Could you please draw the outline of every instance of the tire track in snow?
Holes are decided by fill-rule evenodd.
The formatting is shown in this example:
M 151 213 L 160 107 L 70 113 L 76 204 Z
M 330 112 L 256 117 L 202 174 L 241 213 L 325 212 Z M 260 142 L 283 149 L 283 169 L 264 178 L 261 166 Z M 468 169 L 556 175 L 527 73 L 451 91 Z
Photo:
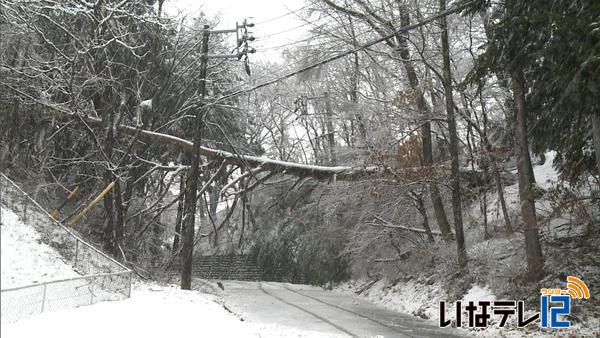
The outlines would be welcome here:
M 289 288 L 287 285 L 283 284 L 284 288 L 289 291 L 305 297 L 309 298 L 318 302 L 338 309 L 352 314 L 371 321 L 379 325 L 383 326 L 401 334 L 406 335 L 412 337 L 407 333 L 400 330 L 397 327 L 391 326 L 378 320 L 362 314 L 356 312 L 331 303 L 327 302 L 315 297 L 307 295 L 296 290 Z M 407 326 L 406 329 L 410 329 Z
M 271 293 L 267 291 L 263 288 L 262 283 L 259 282 L 258 285 L 259 290 L 272 297 L 288 305 L 293 307 L 314 317 L 336 328 L 336 329 L 349 335 L 352 337 L 357 337 L 359 336 L 338 325 L 321 316 L 317 314 L 288 301 Z M 287 291 L 292 291 L 290 290 L 286 287 Z

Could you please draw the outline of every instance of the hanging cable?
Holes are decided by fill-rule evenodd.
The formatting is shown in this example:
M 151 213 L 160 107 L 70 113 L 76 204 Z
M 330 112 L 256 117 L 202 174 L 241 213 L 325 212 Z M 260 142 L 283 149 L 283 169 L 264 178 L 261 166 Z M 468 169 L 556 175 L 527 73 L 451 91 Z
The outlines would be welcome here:
M 257 22 L 256 25 L 259 25 L 274 21 L 285 17 L 296 13 L 305 9 L 309 7 L 310 6 L 315 4 L 315 2 L 310 2 L 310 3 L 302 7 L 295 10 L 289 11 L 285 13 L 272 18 L 266 19 L 262 21 Z
M 438 13 L 411 25 L 405 26 L 389 34 L 383 36 L 370 42 L 360 45 L 356 47 L 329 57 L 297 70 L 270 80 L 264 82 L 246 89 L 243 89 L 224 95 L 210 104 L 215 104 L 221 101 L 259 89 L 284 80 L 339 59 L 395 37 L 399 34 L 412 30 L 430 23 L 441 18 L 462 10 L 471 5 L 476 0 L 471 0 Z

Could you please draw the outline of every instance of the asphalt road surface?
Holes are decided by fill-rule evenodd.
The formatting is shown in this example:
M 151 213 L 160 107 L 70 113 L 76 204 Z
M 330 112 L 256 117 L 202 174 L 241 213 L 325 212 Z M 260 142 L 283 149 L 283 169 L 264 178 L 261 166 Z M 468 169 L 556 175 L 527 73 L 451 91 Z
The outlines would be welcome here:
M 226 303 L 237 312 L 241 312 L 248 321 L 269 324 L 273 323 L 322 333 L 324 337 L 460 337 L 461 333 L 453 329 L 439 328 L 433 323 L 408 314 L 404 314 L 382 308 L 361 298 L 324 290 L 315 287 L 282 283 L 223 281 Z

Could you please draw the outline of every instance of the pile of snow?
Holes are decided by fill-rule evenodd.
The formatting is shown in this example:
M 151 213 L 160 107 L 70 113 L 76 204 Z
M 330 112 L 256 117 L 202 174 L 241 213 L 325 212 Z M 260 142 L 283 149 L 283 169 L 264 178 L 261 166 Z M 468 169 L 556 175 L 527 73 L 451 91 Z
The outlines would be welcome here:
M 552 166 L 556 152 L 552 151 L 545 154 L 546 160 L 543 165 L 534 165 L 533 170 L 536 182 L 538 186 L 544 189 L 548 189 L 555 185 L 558 180 L 559 173 Z M 518 181 L 513 184 L 504 188 L 504 195 L 506 204 L 510 214 L 518 214 L 520 210 L 519 190 Z M 500 203 L 497 194 L 495 191 L 488 192 L 488 205 L 487 210 L 488 216 L 488 220 L 492 222 L 497 222 L 497 226 L 502 226 L 503 221 Z M 481 217 L 478 211 L 473 212 L 474 216 L 478 218 Z M 517 176 L 517 169 L 513 169 L 511 173 Z M 473 207 L 479 210 L 479 206 L 477 203 Z M 544 209 L 538 206 L 538 212 L 543 211 L 539 209 Z
M 541 230 L 541 235 L 547 239 L 554 239 L 565 238 L 582 235 L 586 228 L 577 223 L 573 213 L 568 210 L 564 210 L 564 212 L 556 212 L 553 208 L 553 204 L 549 196 L 544 196 L 535 201 L 537 217 Z M 534 165 L 533 170 L 537 186 L 542 189 L 547 191 L 553 189 L 559 181 L 559 174 L 553 166 L 553 162 L 556 155 L 556 151 L 552 151 L 545 154 L 546 160 L 543 165 Z M 487 217 L 490 228 L 495 227 L 503 228 L 504 221 L 498 196 L 495 190 L 487 192 Z M 517 181 L 514 184 L 504 187 L 504 196 L 513 227 L 517 226 L 516 221 L 520 211 L 519 187 Z M 478 202 L 473 204 L 471 207 L 466 209 L 467 214 L 465 216 L 469 223 L 474 224 L 474 226 L 480 225 L 483 221 Z M 517 176 L 517 169 L 513 169 L 511 173 Z M 470 246 L 475 243 L 468 243 Z M 467 238 L 467 240 L 472 240 L 472 238 Z
M 193 291 L 185 291 L 173 286 L 165 286 L 143 283 L 134 283 L 132 297 L 123 301 L 98 303 L 90 306 L 45 313 L 9 325 L 2 325 L 1 334 L 2 338 L 19 337 L 45 337 L 78 338 L 82 336 L 104 338 L 109 336 L 128 337 L 297 337 L 318 337 L 323 335 L 317 332 L 305 331 L 278 325 L 267 325 L 244 322 L 217 303 L 215 297 Z
M 18 216 L 11 210 L 1 207 L 0 240 L 1 246 L 0 261 L 1 279 L 0 283 L 2 289 L 32 284 L 47 281 L 79 276 L 69 264 L 65 263 L 60 255 L 51 247 L 41 242 L 40 235 L 34 228 L 20 221 Z
M 489 287 L 485 286 L 474 285 L 462 298 L 462 303 L 465 304 L 471 301 L 476 302 L 482 300 L 492 301 L 496 300 L 496 296 L 493 293 Z
M 558 180 L 559 174 L 553 166 L 554 159 L 556 155 L 556 151 L 552 151 L 545 154 L 545 161 L 543 165 L 533 165 L 534 175 L 536 180 L 536 184 L 541 187 L 545 189 L 550 188 L 555 185 Z

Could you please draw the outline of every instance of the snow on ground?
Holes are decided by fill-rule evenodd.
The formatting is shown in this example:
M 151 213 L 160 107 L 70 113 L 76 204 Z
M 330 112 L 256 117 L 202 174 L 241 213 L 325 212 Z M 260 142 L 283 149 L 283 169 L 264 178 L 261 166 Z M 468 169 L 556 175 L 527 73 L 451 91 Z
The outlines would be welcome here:
M 194 291 L 185 291 L 172 286 L 136 282 L 133 287 L 132 297 L 123 301 L 103 302 L 83 307 L 44 313 L 1 327 L 2 338 L 19 337 L 43 337 L 80 338 L 82 335 L 89 338 L 104 338 L 109 336 L 124 337 L 256 337 L 323 337 L 319 332 L 300 330 L 286 326 L 257 324 L 243 321 L 216 302 L 216 297 Z
M 0 283 L 2 289 L 59 279 L 79 276 L 70 265 L 64 262 L 59 254 L 51 247 L 41 242 L 39 233 L 32 227 L 21 222 L 16 214 L 9 209 L 1 207 L 0 241 L 1 245 L 0 262 L 1 278 Z
M 412 279 L 406 282 L 400 282 L 393 286 L 388 286 L 389 283 L 385 278 L 376 283 L 370 288 L 360 295 L 375 303 L 395 311 L 422 317 L 433 320 L 438 321 L 439 317 L 439 303 L 445 293 L 442 290 L 442 285 L 438 282 L 426 285 L 430 283 L 422 283 Z M 355 291 L 368 282 L 363 280 L 344 283 L 337 287 L 335 291 L 354 295 Z
M 556 153 L 554 150 L 545 154 L 546 159 L 543 165 L 533 165 L 535 179 L 537 185 L 545 189 L 550 188 L 555 185 L 558 180 L 558 172 L 554 169 L 553 164 Z
M 1 338 L 20 337 L 92 337 L 104 338 L 108 336 L 127 337 L 160 337 L 185 336 L 226 337 L 323 337 L 321 333 L 278 325 L 270 325 L 251 323 L 242 321 L 219 304 L 216 297 L 194 291 L 183 291 L 174 286 L 161 286 L 156 284 L 134 283 L 131 298 L 122 301 L 100 302 L 93 305 L 42 313 L 13 323 L 2 322 L 0 334 Z M 1 288 L 4 289 L 47 281 L 79 276 L 60 256 L 54 249 L 41 242 L 40 235 L 35 229 L 21 222 L 16 214 L 11 210 L 1 207 Z
M 556 152 L 552 151 L 545 154 L 546 160 L 543 165 L 533 165 L 533 170 L 537 186 L 544 189 L 548 189 L 554 186 L 558 180 L 558 172 L 554 169 L 552 165 Z M 505 202 L 511 216 L 519 213 L 520 204 L 518 182 L 504 187 L 504 192 Z M 488 192 L 488 201 L 487 214 L 489 221 L 497 223 L 497 226 L 502 226 L 503 218 L 500 204 L 497 193 L 494 191 Z M 474 203 L 472 212 L 472 216 L 478 221 L 481 217 L 478 203 Z M 545 212 L 548 207 L 546 201 L 536 201 L 536 206 L 539 212 Z M 517 168 L 510 171 L 513 175 L 517 175 Z M 510 221 L 514 221 L 514 218 Z
M 553 239 L 566 238 L 580 235 L 585 232 L 585 227 L 579 225 L 569 209 L 561 213 L 554 210 L 553 202 L 549 195 L 545 195 L 535 201 L 538 220 L 540 227 L 540 234 L 546 239 Z M 559 181 L 559 175 L 552 165 L 556 152 L 552 151 L 545 154 L 546 160 L 543 165 L 534 165 L 533 170 L 536 181 L 536 185 L 546 191 L 552 190 L 556 186 Z M 487 192 L 487 217 L 490 228 L 503 228 L 504 222 L 500 204 L 496 190 Z M 504 187 L 504 196 L 513 227 L 517 228 L 517 218 L 520 211 L 520 204 L 518 183 L 516 181 L 514 184 Z M 479 203 L 473 203 L 471 207 L 465 209 L 466 214 L 465 217 L 466 223 L 476 227 L 480 226 L 483 221 L 480 209 Z M 467 238 L 467 247 L 475 244 L 480 241 L 480 238 Z M 517 169 L 512 169 L 511 173 L 517 176 Z
M 376 283 L 369 289 L 365 291 L 362 295 L 375 303 L 382 305 L 387 308 L 396 311 L 422 317 L 431 320 L 436 323 L 439 323 L 439 302 L 445 299 L 445 294 L 441 282 L 425 283 L 412 279 L 406 282 L 400 282 L 393 286 L 389 287 L 387 280 L 383 279 Z M 483 287 L 475 284 L 463 297 L 462 301 L 465 305 L 468 301 L 488 300 L 492 301 L 496 299 L 491 290 L 487 287 Z M 356 289 L 360 288 L 361 282 L 357 283 L 345 283 L 336 288 L 336 291 L 348 294 L 353 294 Z M 454 313 L 454 306 L 451 304 L 447 304 L 446 313 Z M 363 285 L 366 281 L 361 281 Z

